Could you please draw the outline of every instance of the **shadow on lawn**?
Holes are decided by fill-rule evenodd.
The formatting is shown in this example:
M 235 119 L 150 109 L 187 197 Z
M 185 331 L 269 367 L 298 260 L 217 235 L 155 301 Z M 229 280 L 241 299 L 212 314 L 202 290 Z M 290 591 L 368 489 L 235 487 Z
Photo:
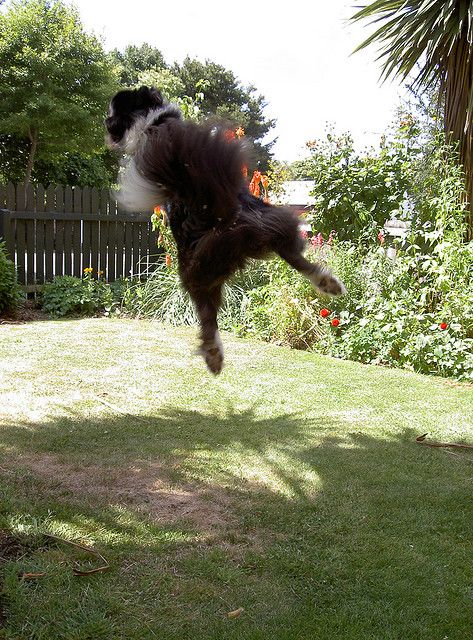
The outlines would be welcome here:
M 454 472 L 473 460 L 467 454 L 423 448 L 415 443 L 416 432 L 408 429 L 390 438 L 376 438 L 359 431 L 350 431 L 350 421 L 285 414 L 269 418 L 259 417 L 255 405 L 245 410 L 235 410 L 229 405 L 224 416 L 167 407 L 157 416 L 116 415 L 85 420 L 82 414 L 76 417 L 60 417 L 44 424 L 6 425 L 1 429 L 0 449 L 6 452 L 6 470 L 33 484 L 38 480 L 57 498 L 62 492 L 76 499 L 91 498 L 97 505 L 122 504 L 141 515 L 147 512 L 159 521 L 173 520 L 172 512 L 183 518 L 193 510 L 191 503 L 194 498 L 231 512 L 233 503 L 240 506 L 246 502 L 272 505 L 276 509 L 314 509 L 322 502 L 340 505 L 344 496 L 349 496 L 346 510 L 354 512 L 391 500 L 387 512 L 397 503 L 405 509 L 429 502 L 429 493 L 431 485 L 461 494 L 462 488 L 456 485 Z M 347 435 L 331 435 L 335 432 Z
M 256 406 L 240 412 L 229 407 L 224 416 L 169 409 L 156 416 L 115 416 L 84 421 L 83 416 L 63 418 L 35 426 L 14 424 L 2 428 L 0 446 L 10 453 L 10 462 L 0 468 L 6 487 L 2 521 L 53 520 L 81 536 L 91 537 L 111 563 L 113 571 L 89 581 L 93 588 L 84 590 L 76 583 L 63 584 L 56 598 L 69 594 L 64 606 L 64 635 L 56 635 L 57 621 L 45 621 L 41 605 L 32 611 L 31 620 L 37 620 L 44 638 L 67 637 L 69 623 L 77 637 L 88 637 L 76 612 L 78 599 L 86 610 L 89 598 L 100 603 L 95 637 L 154 637 L 143 632 L 147 624 L 171 638 L 229 638 L 290 637 L 291 610 L 304 628 L 297 637 L 312 638 L 326 615 L 348 629 L 355 619 L 359 637 L 387 638 L 383 630 L 411 618 L 415 629 L 406 638 L 442 637 L 466 624 L 466 609 L 450 585 L 466 584 L 462 568 L 473 510 L 466 468 L 472 456 L 422 448 L 414 442 L 417 433 L 407 430 L 385 439 L 348 429 L 351 423 L 284 415 L 269 419 L 257 416 Z M 245 624 L 246 635 L 222 626 L 231 603 L 251 609 Z M 408 589 L 420 609 L 406 611 L 398 593 Z M 172 600 L 180 592 L 178 609 L 164 605 L 154 614 L 155 601 Z M 51 598 L 44 581 L 34 597 Z M 361 605 L 355 616 L 343 608 L 353 601 Z M 18 603 L 18 613 L 30 604 L 27 599 Z M 432 613 L 431 600 L 439 605 L 439 614 Z M 19 624 L 12 609 L 11 625 Z M 198 503 L 197 518 L 191 507 Z M 245 469 L 237 461 L 249 461 Z M 336 430 L 345 436 L 330 435 Z

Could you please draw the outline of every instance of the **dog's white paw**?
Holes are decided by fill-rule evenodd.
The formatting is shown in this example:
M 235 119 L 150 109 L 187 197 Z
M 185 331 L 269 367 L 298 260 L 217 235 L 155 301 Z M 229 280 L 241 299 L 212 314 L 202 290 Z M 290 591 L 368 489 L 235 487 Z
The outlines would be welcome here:
M 346 293 L 346 289 L 344 285 L 341 281 L 331 274 L 331 272 L 327 270 L 321 270 L 311 276 L 310 279 L 314 286 L 322 292 L 334 296 L 338 296 Z
M 223 365 L 223 346 L 219 335 L 217 332 L 213 340 L 205 341 L 202 344 L 199 351 L 204 358 L 208 368 L 213 374 L 217 375 L 221 372 Z

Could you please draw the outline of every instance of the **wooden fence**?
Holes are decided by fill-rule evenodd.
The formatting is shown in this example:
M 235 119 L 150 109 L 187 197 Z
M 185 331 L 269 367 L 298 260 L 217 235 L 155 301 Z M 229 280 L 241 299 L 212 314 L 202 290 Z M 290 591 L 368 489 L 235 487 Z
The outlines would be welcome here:
M 0 187 L 0 235 L 5 241 L 9 257 L 15 262 L 19 283 L 28 291 L 34 291 L 56 275 L 72 275 L 81 277 L 85 268 L 92 267 L 94 277 L 101 271 L 102 277 L 111 282 L 122 276 L 143 275 L 154 263 L 157 255 L 156 234 L 152 231 L 149 213 L 132 213 L 121 211 L 108 189 L 51 186 L 46 189 L 40 185 L 30 186 L 25 191 L 24 184 L 15 185 L 11 183 Z

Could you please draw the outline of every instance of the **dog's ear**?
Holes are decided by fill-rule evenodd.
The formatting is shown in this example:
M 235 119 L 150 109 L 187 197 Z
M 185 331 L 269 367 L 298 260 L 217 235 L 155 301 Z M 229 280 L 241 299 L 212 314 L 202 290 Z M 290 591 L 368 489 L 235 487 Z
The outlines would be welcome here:
M 141 86 L 137 91 L 137 96 L 141 105 L 145 108 L 149 109 L 153 109 L 162 107 L 164 103 L 163 96 L 157 88 L 153 87 Z

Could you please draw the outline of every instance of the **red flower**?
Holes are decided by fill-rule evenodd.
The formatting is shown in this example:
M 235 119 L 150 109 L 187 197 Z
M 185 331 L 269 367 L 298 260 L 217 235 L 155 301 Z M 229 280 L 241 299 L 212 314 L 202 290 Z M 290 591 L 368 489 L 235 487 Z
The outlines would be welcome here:
M 331 326 L 334 327 L 338 327 L 340 323 L 340 322 L 338 318 L 334 318 L 331 322 Z
M 236 135 L 234 131 L 229 129 L 225 131 L 225 136 L 227 140 L 227 141 L 231 141 L 235 139 L 236 137 Z
M 311 239 L 311 243 L 314 248 L 319 247 L 320 247 L 323 245 L 324 241 L 323 237 L 321 233 L 319 233 Z
M 308 238 L 308 234 L 307 230 L 303 229 L 301 229 L 300 232 L 300 234 L 303 239 L 307 239 Z
M 378 240 L 381 245 L 383 245 L 385 241 L 385 236 L 383 230 L 380 230 L 378 234 L 377 235 Z
M 322 318 L 326 318 L 330 313 L 330 311 L 328 309 L 324 308 L 320 310 L 320 315 Z
M 441 324 L 440 322 L 439 328 L 442 330 L 444 330 L 448 328 L 448 324 L 444 322 L 442 322 Z
M 242 169 L 242 173 L 245 178 L 247 178 L 248 174 L 248 168 L 245 164 Z

